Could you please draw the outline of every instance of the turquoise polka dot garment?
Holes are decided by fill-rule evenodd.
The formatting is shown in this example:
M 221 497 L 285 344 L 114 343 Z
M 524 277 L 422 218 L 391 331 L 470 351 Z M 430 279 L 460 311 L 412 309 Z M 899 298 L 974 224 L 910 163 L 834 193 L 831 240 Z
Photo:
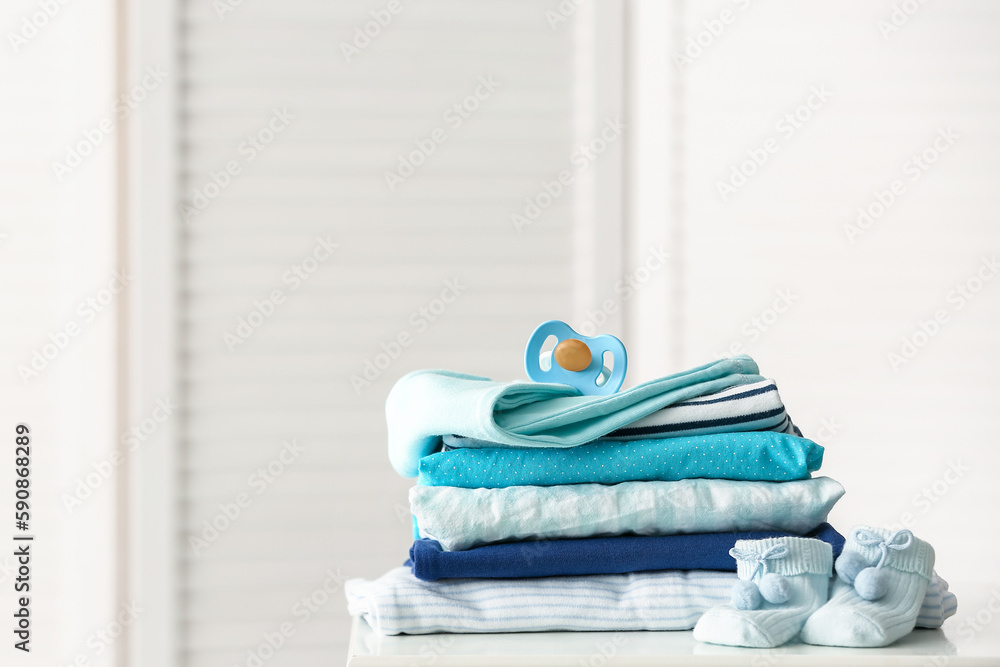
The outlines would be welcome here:
M 612 484 L 630 481 L 673 481 L 698 478 L 777 482 L 806 479 L 821 467 L 824 448 L 808 439 L 775 432 L 741 432 L 688 437 L 625 441 L 600 441 L 569 448 L 498 448 L 457 449 L 425 456 L 420 460 L 418 484 L 430 486 L 451 486 L 465 488 L 501 488 L 513 486 L 548 486 L 591 483 Z

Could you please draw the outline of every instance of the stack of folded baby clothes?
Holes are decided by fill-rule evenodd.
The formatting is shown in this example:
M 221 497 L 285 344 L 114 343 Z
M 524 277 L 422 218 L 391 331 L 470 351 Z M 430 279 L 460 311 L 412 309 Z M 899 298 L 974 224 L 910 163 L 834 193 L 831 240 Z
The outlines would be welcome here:
M 845 489 L 829 477 L 811 477 L 822 463 L 824 448 L 802 436 L 787 414 L 774 382 L 759 375 L 753 359 L 739 355 L 605 396 L 583 396 L 569 386 L 526 382 L 497 383 L 484 378 L 442 371 L 418 371 L 401 378 L 387 400 L 390 459 L 398 474 L 418 479 L 409 496 L 417 535 L 406 564 L 375 581 L 351 580 L 346 588 L 351 614 L 363 615 L 378 633 L 690 630 L 707 610 L 729 601 L 738 566 L 730 552 L 738 541 L 795 536 L 816 538 L 829 544 L 836 558 L 845 541 L 825 520 Z M 949 607 L 946 584 L 935 579 L 927 589 L 927 601 L 918 624 L 938 628 Z

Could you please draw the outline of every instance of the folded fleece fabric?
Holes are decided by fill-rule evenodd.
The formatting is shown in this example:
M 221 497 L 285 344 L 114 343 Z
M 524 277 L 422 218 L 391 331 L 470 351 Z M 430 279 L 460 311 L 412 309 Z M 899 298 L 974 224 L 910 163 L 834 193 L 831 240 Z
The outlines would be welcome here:
M 843 486 L 829 477 L 778 483 L 701 479 L 666 482 L 627 482 L 615 485 L 579 484 L 547 487 L 537 486 L 517 486 L 498 489 L 412 486 L 408 498 L 419 529 L 419 536 L 437 540 L 449 552 L 497 542 L 555 538 L 569 538 L 631 534 L 648 535 L 766 530 L 803 534 L 826 520 L 830 510 L 844 493 Z
M 391 390 L 386 403 L 389 457 L 394 469 L 404 477 L 417 477 L 419 459 L 440 449 L 442 435 L 453 434 L 510 446 L 533 447 L 570 447 L 588 443 L 673 404 L 729 388 L 763 381 L 755 362 L 748 356 L 740 355 L 645 383 L 624 391 L 605 396 L 581 396 L 578 390 L 567 385 L 526 382 L 498 383 L 485 378 L 446 371 L 415 371 L 401 378 Z
M 514 486 L 548 486 L 591 483 L 612 484 L 629 481 L 671 481 L 700 478 L 758 481 L 785 481 L 809 478 L 810 473 L 820 469 L 824 448 L 810 440 L 786 434 L 765 431 L 629 441 L 600 441 L 570 448 L 490 448 L 458 449 L 432 454 L 420 460 L 418 483 L 429 486 L 447 486 L 469 488 L 500 488 Z
M 456 578 L 510 578 L 623 573 L 659 570 L 701 570 L 736 571 L 737 562 L 728 552 L 739 541 L 791 536 L 791 533 L 776 531 L 754 531 L 750 532 L 707 533 L 665 536 L 628 536 L 519 542 L 489 545 L 462 551 L 443 551 L 439 543 L 433 540 L 423 539 L 415 541 L 410 550 L 410 566 L 415 577 L 426 581 Z M 841 553 L 845 539 L 827 522 L 801 536 L 823 540 L 831 545 L 834 559 Z
M 428 582 L 415 578 L 407 567 L 398 567 L 374 581 L 355 579 L 344 582 L 349 614 L 364 617 L 375 632 L 384 635 L 437 633 L 489 633 L 575 630 L 590 631 L 686 630 L 692 628 L 704 612 L 713 607 L 728 602 L 737 574 L 729 572 L 701 571 L 663 571 L 638 573 L 526 579 L 462 579 Z M 954 611 L 957 605 L 954 596 L 934 577 L 928 589 L 917 623 L 918 627 L 939 627 Z

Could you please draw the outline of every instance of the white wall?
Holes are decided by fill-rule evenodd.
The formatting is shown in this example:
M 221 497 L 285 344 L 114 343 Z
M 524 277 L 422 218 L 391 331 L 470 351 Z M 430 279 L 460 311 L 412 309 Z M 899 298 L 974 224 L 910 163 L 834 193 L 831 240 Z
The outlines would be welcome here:
M 3 444 L 0 462 L 0 505 L 4 518 L 0 554 L 0 606 L 4 611 L 4 663 L 45 666 L 70 664 L 111 665 L 120 644 L 105 633 L 118 634 L 119 601 L 116 586 L 115 520 L 118 467 L 109 461 L 119 439 L 115 422 L 115 338 L 117 309 L 121 295 L 107 289 L 115 274 L 115 129 L 106 134 L 107 121 L 115 120 L 113 3 L 102 1 L 56 6 L 55 14 L 47 17 L 35 2 L 5 2 L 0 18 L 3 40 L 0 49 L 0 211 L 0 297 L 5 309 L 0 325 L 0 346 L 4 351 L 0 385 L 0 432 Z M 15 596 L 14 523 L 14 426 L 22 421 L 32 429 L 30 523 L 24 534 L 33 534 L 30 589 L 32 633 L 29 655 L 11 648 Z M 78 162 L 66 154 L 72 150 L 84 154 Z M 69 159 L 69 171 L 55 168 Z
M 666 118 L 670 135 L 646 153 L 669 155 L 670 232 L 682 285 L 667 300 L 676 324 L 662 334 L 665 344 L 677 346 L 679 366 L 688 366 L 741 350 L 755 356 L 766 376 L 776 378 L 790 412 L 804 432 L 828 447 L 823 472 L 841 481 L 849 491 L 831 517 L 842 531 L 856 523 L 893 524 L 904 522 L 938 548 L 939 573 L 955 580 L 997 579 L 1000 541 L 981 521 L 1000 501 L 992 476 L 1000 461 L 990 414 L 1000 402 L 995 344 L 1000 323 L 1000 278 L 978 283 L 977 272 L 994 277 L 996 269 L 981 268 L 1000 250 L 1000 227 L 997 223 L 1000 138 L 996 121 L 1000 114 L 1000 8 L 989 2 L 909 3 L 920 8 L 893 30 L 893 2 L 753 3 L 727 1 L 673 4 L 678 29 L 646 34 L 673 62 L 637 82 L 634 99 L 640 101 L 647 81 L 675 80 L 677 89 Z M 663 367 L 654 349 L 651 365 L 632 355 L 633 382 L 675 369 Z M 869 228 L 856 227 L 859 207 L 877 207 L 879 197 L 896 199 Z M 762 165 L 745 167 L 752 175 L 723 192 L 734 167 L 755 155 Z M 659 324 L 665 318 L 646 300 L 636 318 Z M 938 313 L 948 320 L 925 339 L 920 324 Z M 925 170 L 908 161 L 926 149 L 932 164 Z M 910 359 L 903 357 L 902 338 L 921 344 Z M 968 301 L 955 290 L 958 283 L 980 290 Z M 640 204 L 664 195 L 650 187 L 641 193 Z M 666 12 L 658 3 L 639 3 L 640 10 Z M 646 356 L 650 342 L 637 340 L 633 350 Z M 956 136 L 952 145 L 938 135 L 949 127 Z M 666 272 L 649 291 L 666 290 Z M 800 128 L 783 118 L 799 110 Z M 901 195 L 883 194 L 897 180 Z

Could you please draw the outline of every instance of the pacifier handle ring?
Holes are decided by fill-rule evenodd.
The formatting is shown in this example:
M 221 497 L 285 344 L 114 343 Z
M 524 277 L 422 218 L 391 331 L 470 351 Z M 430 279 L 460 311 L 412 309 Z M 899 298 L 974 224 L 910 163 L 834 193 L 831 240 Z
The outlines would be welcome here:
M 565 323 L 558 320 L 549 320 L 539 325 L 530 336 L 525 349 L 525 369 L 530 379 L 539 382 L 544 381 L 536 378 L 535 369 L 540 373 L 541 348 L 549 336 L 555 336 L 557 340 L 557 345 L 560 338 L 559 334 L 561 330 L 568 329 L 572 331 Z
M 617 349 L 611 350 L 613 359 L 620 360 L 621 363 L 615 363 L 613 368 L 610 372 L 605 383 L 598 387 L 613 386 L 617 385 L 614 393 L 618 391 L 623 383 L 627 368 L 627 354 L 623 343 L 617 337 L 607 334 L 598 337 L 601 338 L 607 335 L 609 346 Z M 603 353 L 602 356 L 602 369 L 606 372 L 608 371 L 607 367 L 603 366 Z

